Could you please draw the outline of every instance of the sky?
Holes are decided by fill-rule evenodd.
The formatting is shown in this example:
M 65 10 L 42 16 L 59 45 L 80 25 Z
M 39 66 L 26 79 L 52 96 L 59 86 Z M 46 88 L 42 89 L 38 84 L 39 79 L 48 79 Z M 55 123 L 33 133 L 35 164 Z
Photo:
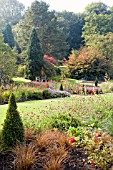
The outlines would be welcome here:
M 60 11 L 60 12 L 65 10 L 71 12 L 77 13 L 79 12 L 83 12 L 86 6 L 91 3 L 94 2 L 102 2 L 109 6 L 113 6 L 113 0 L 42 0 L 45 1 L 48 5 L 49 3 L 50 8 L 48 9 L 53 10 Z M 31 3 L 35 0 L 17 0 L 22 3 L 23 3 L 26 7 L 31 5 Z M 37 0 L 39 1 L 41 0 Z

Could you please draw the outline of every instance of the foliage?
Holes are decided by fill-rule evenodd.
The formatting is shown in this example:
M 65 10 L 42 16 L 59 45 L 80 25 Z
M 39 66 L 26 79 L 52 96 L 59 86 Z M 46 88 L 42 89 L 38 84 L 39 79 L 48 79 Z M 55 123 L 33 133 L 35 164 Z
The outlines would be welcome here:
M 63 90 L 63 86 L 61 82 L 60 89 L 62 92 Z
M 27 145 L 23 144 L 25 145 L 20 145 L 16 146 L 16 147 L 13 151 L 13 152 L 16 156 L 16 158 L 14 162 L 15 163 L 15 167 L 20 170 L 32 169 L 31 168 L 33 167 L 37 157 L 36 154 L 36 150 L 37 152 L 36 145 L 35 147 L 34 143 L 31 143 Z
M 51 98 L 51 92 L 48 90 L 44 90 L 43 93 L 43 98 L 46 99 Z
M 104 82 L 102 83 L 101 84 L 101 88 L 104 94 L 105 93 L 111 93 L 113 90 L 113 83 L 111 82 Z
M 92 14 L 94 15 L 90 15 L 85 18 L 85 22 L 86 21 L 84 26 L 83 28 L 84 32 L 83 33 L 83 37 L 85 38 L 85 42 L 88 43 L 90 40 L 91 42 L 92 36 L 94 36 L 96 34 L 105 35 L 110 32 L 112 33 L 113 32 L 111 28 L 112 28 L 113 22 L 113 15 L 111 14 L 107 15 L 109 14 L 102 14 L 96 15 L 98 14 Z M 103 26 L 104 24 L 104 28 Z
M 113 149 L 112 144 L 113 140 L 109 133 L 104 132 L 97 130 L 99 131 L 94 132 L 92 138 L 93 139 L 88 142 L 87 143 L 86 147 L 88 151 L 89 155 L 89 162 L 94 161 L 96 165 L 101 167 L 103 169 L 108 169 L 109 164 L 113 161 L 112 156 Z
M 0 16 L 2 19 L 2 23 L 1 27 L 2 26 L 1 28 L 4 28 L 4 25 L 8 24 L 11 23 L 9 24 L 14 25 L 18 23 L 20 19 L 24 18 L 23 17 L 24 5 L 17 0 L 4 0 L 6 1 L 0 0 L 0 10 L 1 8 L 0 12 Z
M 40 76 L 41 75 L 41 71 L 43 66 L 43 53 L 41 47 L 40 42 L 35 29 L 33 29 L 31 35 L 29 43 L 28 52 L 27 64 L 26 69 L 26 73 L 27 77 L 31 80 L 35 80 L 37 76 Z
M 59 12 L 57 13 L 57 17 L 59 28 L 63 30 L 65 34 L 66 36 L 67 34 L 67 39 L 66 39 L 69 45 L 69 52 L 67 53 L 70 53 L 72 49 L 79 49 L 80 47 L 83 43 L 83 38 L 81 37 L 82 33 L 82 29 L 84 24 L 84 14 L 76 14 L 72 12 L 62 11 L 64 12 Z
M 105 4 L 101 2 L 95 2 L 91 3 L 88 5 L 87 6 L 85 9 L 85 13 L 88 15 L 90 15 L 94 13 L 98 15 L 100 14 L 104 14 L 108 13 L 108 6 Z
M 26 76 L 25 75 L 26 66 L 24 65 L 19 65 L 18 68 L 17 76 L 22 77 Z
M 1 33 L 0 36 L 0 65 L 1 77 L 3 82 L 6 82 L 12 78 L 12 75 L 13 77 L 16 73 L 16 54 L 17 56 L 16 52 L 15 52 L 12 50 L 11 49 L 8 45 L 3 42 L 3 37 Z
M 58 65 L 58 63 L 52 56 L 44 55 L 44 61 L 46 61 L 55 65 Z
M 24 142 L 24 129 L 22 121 L 20 116 L 17 110 L 17 106 L 15 101 L 15 97 L 13 93 L 10 96 L 9 100 L 9 104 L 8 109 L 6 114 L 6 118 L 4 122 L 2 132 L 2 136 L 3 148 L 7 148 L 14 147 L 19 142 Z
M 30 8 L 26 11 L 24 20 L 19 23 L 15 28 L 15 32 L 17 37 L 17 41 L 19 44 L 22 50 L 26 50 L 28 41 L 29 41 L 29 35 L 32 28 L 33 27 L 35 27 L 37 30 L 41 44 L 43 52 L 48 55 L 51 56 L 51 55 L 55 57 L 56 58 L 61 59 L 67 55 L 67 50 L 68 52 L 69 47 L 66 40 L 66 36 L 63 31 L 62 29 L 59 29 L 55 11 L 50 11 L 49 9 L 49 5 L 42 1 L 37 1 L 33 2 Z
M 96 76 L 95 83 L 96 88 L 98 85 L 98 78 Z
M 104 80 L 106 82 L 110 81 L 110 77 L 109 77 L 108 73 L 105 73 Z
M 112 62 L 113 58 L 112 55 L 113 57 L 112 53 L 113 54 L 112 48 L 113 50 L 113 42 L 112 44 L 113 40 L 113 33 L 108 33 L 105 35 L 95 34 L 90 36 L 90 40 L 88 40 L 87 45 L 94 49 L 95 49 L 102 54 L 106 58 L 108 63 L 109 63 L 109 66 L 106 71 L 109 75 L 111 79 L 113 77 L 112 72 L 113 66 Z
M 12 48 L 15 46 L 14 37 L 13 35 L 11 26 L 8 24 L 3 32 L 4 38 L 4 43 L 6 43 Z
M 98 52 L 96 49 L 88 48 L 82 48 L 77 57 L 76 54 L 73 50 L 72 53 L 69 57 L 69 59 L 66 63 L 67 67 L 68 65 L 68 70 L 72 78 L 78 79 L 82 78 L 91 79 L 89 80 L 94 79 L 94 76 L 95 78 L 97 74 L 98 76 L 98 77 L 102 78 L 105 74 L 109 67 L 109 61 L 100 53 L 102 52 Z
M 35 137 L 30 144 L 25 145 L 27 144 L 17 146 L 13 151 L 13 152 L 16 156 L 15 160 L 14 158 L 15 167 L 21 170 L 32 169 L 34 164 L 38 161 L 36 160 L 40 160 L 39 166 L 41 167 L 42 166 L 47 170 L 56 170 L 54 169 L 62 170 L 63 166 L 63 161 L 67 158 L 69 157 L 69 152 L 68 154 L 67 148 L 71 148 L 71 146 L 69 143 L 69 136 L 64 133 L 59 131 L 60 130 L 47 130 L 47 131 L 39 133 L 40 134 L 36 133 L 35 136 Z
M 50 78 L 54 81 L 59 82 L 63 79 L 62 78 L 61 76 L 57 76 Z
M 66 114 L 58 113 L 60 114 L 51 117 L 51 127 L 53 128 L 57 128 L 61 130 L 67 131 L 71 125 L 73 127 L 78 127 L 76 126 L 80 125 L 80 122 L 74 117 L 69 114 L 65 113 Z
M 58 70 L 56 66 L 51 63 L 50 63 L 46 61 L 44 61 L 43 64 L 43 76 L 46 75 L 47 79 L 49 78 L 50 80 L 52 76 L 53 77 L 57 75 L 58 74 L 57 71 Z

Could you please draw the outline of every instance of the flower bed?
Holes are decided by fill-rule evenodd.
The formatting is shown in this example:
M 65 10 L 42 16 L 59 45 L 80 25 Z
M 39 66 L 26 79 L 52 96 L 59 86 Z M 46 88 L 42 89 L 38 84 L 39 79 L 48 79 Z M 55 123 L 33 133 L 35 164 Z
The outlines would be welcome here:
M 94 94 L 92 95 L 97 94 L 101 94 L 102 93 L 102 89 L 100 87 L 88 86 L 83 86 L 79 87 L 76 91 L 77 94 Z
M 49 92 L 50 91 L 53 98 L 60 97 L 70 97 L 70 93 L 66 91 L 57 90 L 49 88 Z
M 8 100 L 11 92 L 13 92 L 15 95 L 16 101 L 22 102 L 20 101 L 35 100 L 47 99 L 52 98 L 65 97 L 69 97 L 70 95 L 70 93 L 65 91 L 55 90 L 49 88 L 49 89 L 39 90 L 38 88 L 38 90 L 35 88 L 19 88 L 15 89 L 15 88 L 11 90 L 1 90 L 0 93 L 0 104 L 4 104 L 8 103 Z

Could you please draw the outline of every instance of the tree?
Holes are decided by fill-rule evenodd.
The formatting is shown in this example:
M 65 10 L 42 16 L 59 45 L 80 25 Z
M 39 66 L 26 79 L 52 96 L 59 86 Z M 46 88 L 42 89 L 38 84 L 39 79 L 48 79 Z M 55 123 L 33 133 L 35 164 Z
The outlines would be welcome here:
M 58 65 L 58 63 L 54 58 L 54 57 L 46 55 L 44 55 L 44 61 L 48 61 L 46 62 L 51 63 L 55 65 Z
M 96 88 L 98 85 L 98 78 L 96 76 L 95 83 Z
M 113 32 L 113 14 L 108 15 L 108 14 L 95 14 L 88 16 L 85 18 L 85 22 L 86 21 L 84 26 L 83 29 L 84 30 L 83 35 L 84 38 L 86 43 L 91 42 L 92 40 L 92 36 L 94 36 L 96 34 L 105 35 L 110 32 Z
M 58 72 L 59 71 L 57 66 L 54 65 L 49 62 L 45 61 L 44 61 L 43 65 L 44 63 L 43 69 L 44 75 L 46 75 L 46 77 L 50 77 L 48 78 L 53 77 L 54 77 L 58 75 L 57 71 Z
M 101 2 L 94 2 L 88 5 L 87 6 L 85 9 L 85 11 L 86 15 L 90 15 L 95 13 L 95 14 L 99 15 L 97 14 L 107 14 L 108 12 L 108 6 L 105 4 Z
M 59 27 L 59 28 L 63 30 L 67 38 L 66 39 L 67 43 L 68 41 L 69 47 L 69 51 L 70 53 L 72 49 L 79 49 L 80 47 L 83 43 L 83 38 L 81 37 L 82 33 L 82 29 L 84 24 L 84 14 L 79 14 L 81 13 L 76 14 L 72 12 L 62 11 L 64 12 L 61 12 L 57 13 L 57 19 Z
M 80 79 L 85 77 L 86 78 L 90 80 L 95 78 L 98 75 L 99 78 L 103 78 L 105 74 L 110 68 L 110 64 L 109 60 L 107 60 L 105 56 L 102 55 L 102 53 L 94 49 L 90 48 L 82 48 L 77 57 L 74 53 L 74 52 L 70 55 L 69 60 L 68 62 L 67 60 L 67 64 L 71 77 L 74 78 Z
M 15 45 L 14 36 L 13 35 L 11 26 L 8 24 L 3 32 L 4 38 L 4 43 L 7 43 L 12 49 Z
M 20 116 L 18 110 L 17 112 L 17 107 L 14 94 L 12 92 L 9 99 L 8 109 L 6 114 L 6 118 L 3 125 L 2 134 L 2 138 L 3 148 L 8 149 L 8 148 L 16 146 L 19 142 L 24 142 L 25 138 L 24 133 L 24 127 Z
M 106 35 L 94 34 L 90 40 L 90 41 L 87 42 L 87 45 L 94 49 L 98 50 L 103 56 L 105 56 L 108 61 L 109 61 L 110 65 L 109 70 L 108 68 L 107 74 L 108 72 L 111 78 L 113 77 L 112 69 L 113 71 L 113 33 L 107 33 Z
M 35 27 L 32 31 L 30 38 L 28 49 L 28 56 L 27 60 L 26 73 L 27 77 L 31 80 L 35 80 L 37 76 L 40 76 L 41 74 L 41 70 L 43 67 L 43 54 L 39 39 L 37 35 L 37 33 L 35 29 Z
M 48 55 L 52 56 L 51 55 L 58 59 L 61 59 L 65 57 L 66 56 L 69 49 L 69 48 L 68 44 L 66 40 L 66 36 L 62 29 L 59 29 L 56 15 L 55 11 L 49 11 L 49 5 L 42 1 L 34 1 L 31 6 L 25 14 L 25 16 L 24 20 L 19 23 L 14 29 L 17 37 L 17 41 L 19 44 L 22 50 L 26 50 L 29 39 L 30 32 L 34 26 L 39 36 L 40 41 L 44 54 Z
M 60 89 L 62 92 L 63 90 L 63 86 L 61 82 Z
M 1 33 L 0 35 L 0 70 L 2 74 L 2 79 L 6 80 L 4 81 L 9 80 L 15 75 L 16 71 L 16 59 L 17 53 L 8 46 L 9 45 L 4 43 L 3 35 Z
M 18 23 L 21 18 L 22 20 L 23 16 L 23 12 L 25 7 L 24 6 L 24 5 L 17 0 L 0 0 L 0 18 L 2 18 L 2 21 L 6 24 L 7 24 L 11 23 L 9 24 L 14 25 Z
M 101 2 L 97 2 L 99 3 L 92 3 L 87 6 L 85 10 L 86 17 L 85 18 L 85 24 L 83 28 L 83 32 L 82 36 L 85 40 L 86 44 L 92 41 L 92 36 L 94 36 L 96 34 L 105 35 L 110 32 L 113 32 L 113 16 L 112 9 L 109 9 L 109 7 L 103 3 Z

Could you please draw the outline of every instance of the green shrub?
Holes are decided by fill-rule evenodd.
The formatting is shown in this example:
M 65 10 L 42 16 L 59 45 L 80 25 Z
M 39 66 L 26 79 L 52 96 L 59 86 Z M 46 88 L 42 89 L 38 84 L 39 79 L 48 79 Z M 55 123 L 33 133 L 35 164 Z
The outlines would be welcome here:
M 35 92 L 32 92 L 31 96 L 28 96 L 28 99 L 42 99 L 42 92 L 38 91 L 33 91 Z
M 61 83 L 60 88 L 60 90 L 63 91 L 63 85 Z
M 48 90 L 44 90 L 43 93 L 43 97 L 44 99 L 48 99 L 51 98 L 51 92 Z
M 0 95 L 0 103 L 1 105 L 4 101 L 2 93 Z
M 15 97 L 13 93 L 11 93 L 9 100 L 8 111 L 7 109 L 6 118 L 4 121 L 2 132 L 2 140 L 3 148 L 7 149 L 16 145 L 17 145 L 18 142 L 24 142 L 25 137 L 24 136 L 24 129 L 22 121 L 18 111 L 17 110 L 17 106 L 15 101 Z
M 71 126 L 76 128 L 79 124 L 80 126 L 80 122 L 74 117 L 68 114 L 57 114 L 59 115 L 52 116 L 51 124 L 52 128 L 58 128 L 59 130 L 63 130 L 67 131 L 69 128 Z
M 59 82 L 63 79 L 62 78 L 61 76 L 53 76 L 55 77 L 51 77 L 51 80 L 58 82 Z
M 113 91 L 113 83 L 111 82 L 104 82 L 102 83 L 101 84 L 101 88 L 104 94 L 105 93 L 109 93 Z
M 7 91 L 3 91 L 2 95 L 4 102 L 8 101 L 9 99 L 10 94 L 10 90 L 5 90 Z

